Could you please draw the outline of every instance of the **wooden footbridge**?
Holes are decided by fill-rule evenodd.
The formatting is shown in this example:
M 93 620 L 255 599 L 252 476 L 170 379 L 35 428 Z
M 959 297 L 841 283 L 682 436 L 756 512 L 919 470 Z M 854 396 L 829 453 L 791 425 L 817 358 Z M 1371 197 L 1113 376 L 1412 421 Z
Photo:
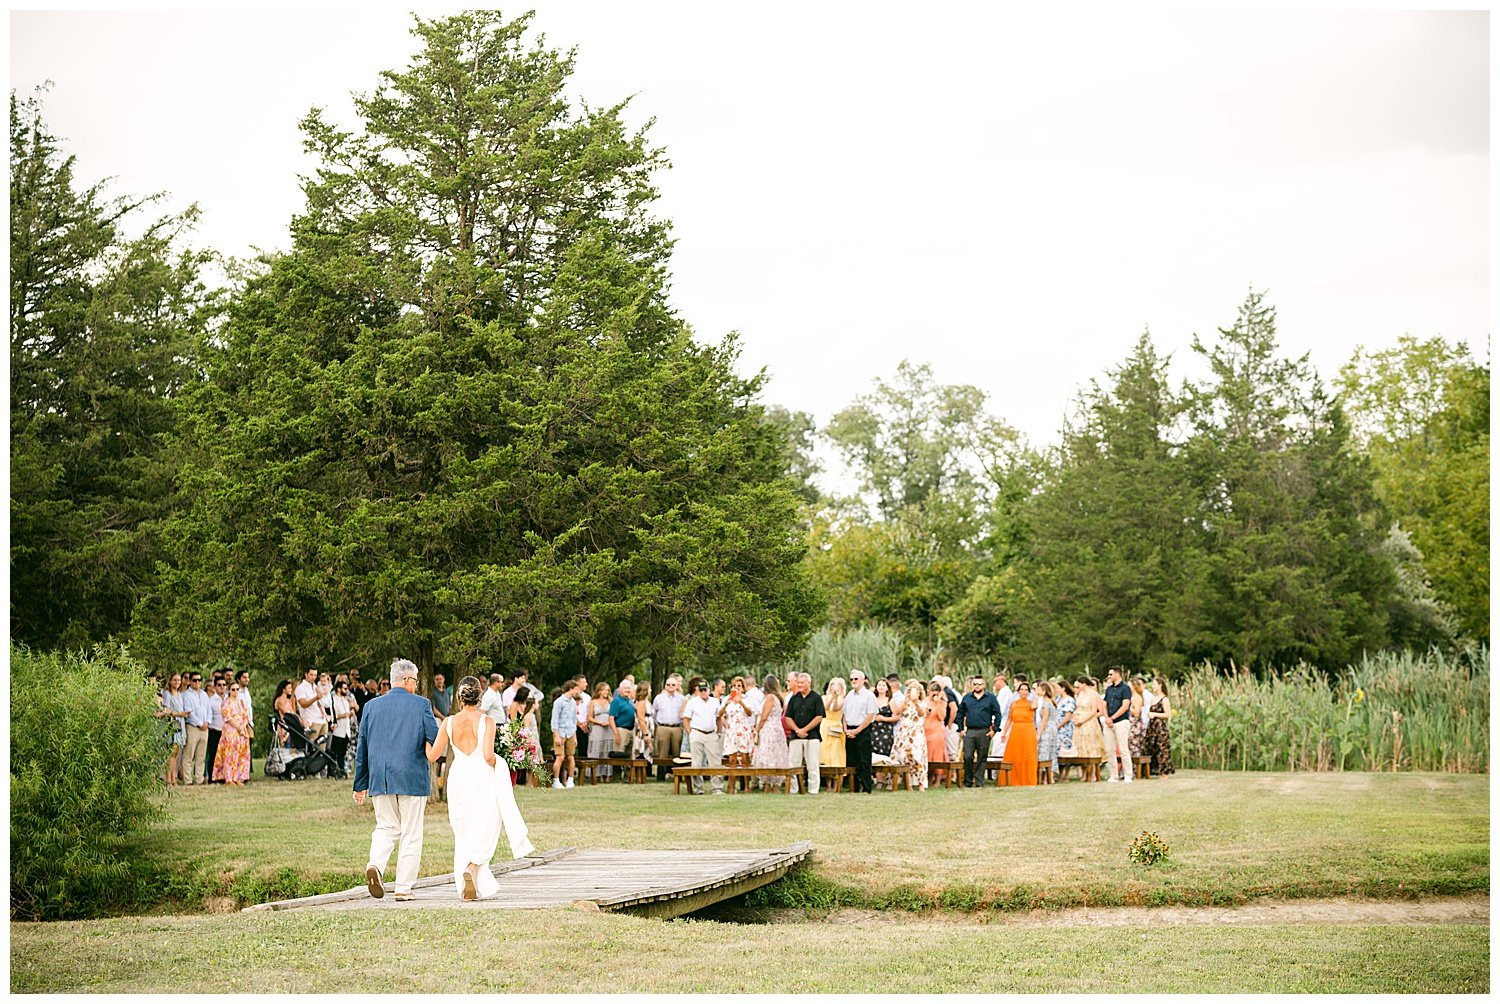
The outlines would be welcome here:
M 383 899 L 372 899 L 364 886 L 323 895 L 265 903 L 245 908 L 246 912 L 297 909 L 384 909 L 407 910 L 416 908 L 533 909 L 578 907 L 667 919 L 688 914 L 775 881 L 810 855 L 812 844 L 806 840 L 778 850 L 616 850 L 563 848 L 490 866 L 501 887 L 494 897 L 472 903 L 459 899 L 452 874 L 422 878 L 413 885 L 413 901 L 395 902 L 389 886 Z

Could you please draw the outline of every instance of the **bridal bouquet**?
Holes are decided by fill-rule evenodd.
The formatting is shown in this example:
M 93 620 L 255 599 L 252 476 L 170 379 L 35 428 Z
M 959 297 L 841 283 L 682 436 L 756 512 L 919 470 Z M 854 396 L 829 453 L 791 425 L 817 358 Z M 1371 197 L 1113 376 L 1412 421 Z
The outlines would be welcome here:
M 512 721 L 497 724 L 495 735 L 495 751 L 498 758 L 518 773 L 531 773 L 541 787 L 546 787 L 552 777 L 536 738 L 522 729 L 518 720 Z

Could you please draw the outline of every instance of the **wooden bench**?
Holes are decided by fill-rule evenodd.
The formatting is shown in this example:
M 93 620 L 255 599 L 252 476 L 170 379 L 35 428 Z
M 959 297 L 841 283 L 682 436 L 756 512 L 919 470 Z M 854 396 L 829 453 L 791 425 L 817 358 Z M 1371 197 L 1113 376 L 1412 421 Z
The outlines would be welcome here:
M 1086 781 L 1100 781 L 1100 768 L 1103 760 L 1099 758 L 1076 756 L 1060 756 L 1058 757 L 1059 769 L 1059 780 L 1066 778 L 1069 769 L 1075 767 L 1079 768 L 1080 779 Z
M 795 778 L 803 778 L 802 768 L 744 767 L 692 767 L 674 766 L 672 773 L 675 794 L 680 794 L 682 790 L 682 779 L 687 778 L 709 778 L 719 776 L 726 777 L 728 791 L 733 794 L 737 789 L 736 781 L 743 781 L 743 790 L 748 791 L 750 778 L 782 777 L 788 782 L 782 789 L 785 793 L 790 793 L 790 781 Z
M 938 771 L 944 772 L 943 786 L 950 788 L 956 783 L 962 786 L 963 778 L 963 765 L 961 761 L 929 761 L 929 784 L 936 787 Z
M 820 766 L 820 786 L 836 793 L 841 792 L 844 781 L 848 779 L 852 787 L 853 768 L 846 766 L 842 767 L 832 766 Z
M 880 764 L 872 766 L 872 773 L 877 780 L 884 778 L 890 781 L 892 791 L 897 790 L 903 780 L 907 791 L 913 790 L 912 776 L 916 769 L 915 765 L 910 763 L 902 763 L 898 764 Z
M 1152 762 L 1152 757 L 1145 755 L 1137 757 L 1132 755 L 1131 759 L 1133 776 L 1137 779 L 1150 779 L 1152 776 L 1151 770 Z M 1097 780 L 1102 779 L 1102 775 L 1095 778 Z
M 986 774 L 992 770 L 996 772 L 996 786 L 1008 786 L 1008 777 L 1013 765 L 1008 761 L 1001 759 L 987 759 L 985 765 Z M 980 779 L 981 787 L 984 779 Z
M 575 757 L 574 762 L 579 780 L 586 780 L 591 784 L 597 783 L 599 774 L 603 768 L 608 767 L 624 771 L 627 783 L 645 783 L 648 779 L 650 761 L 641 759 L 585 758 Z

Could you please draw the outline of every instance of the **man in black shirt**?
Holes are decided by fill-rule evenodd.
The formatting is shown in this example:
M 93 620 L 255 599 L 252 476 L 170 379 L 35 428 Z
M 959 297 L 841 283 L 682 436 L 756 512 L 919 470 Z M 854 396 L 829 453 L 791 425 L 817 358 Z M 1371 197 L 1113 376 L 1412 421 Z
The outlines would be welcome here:
M 964 767 L 963 782 L 965 787 L 983 787 L 985 775 L 985 763 L 991 738 L 1001 723 L 1001 709 L 994 694 L 985 693 L 984 677 L 975 675 L 970 680 L 971 691 L 962 698 L 959 710 L 959 722 L 963 730 L 962 751 Z
M 820 786 L 819 758 L 820 754 L 820 725 L 825 716 L 825 708 L 820 694 L 811 692 L 811 675 L 797 671 L 791 675 L 790 682 L 795 688 L 787 703 L 787 716 L 791 719 L 792 729 L 788 743 L 790 767 L 806 766 L 807 793 L 817 794 Z M 796 781 L 792 780 L 793 790 L 796 791 Z
M 1105 713 L 1103 732 L 1108 773 L 1107 782 L 1114 783 L 1122 780 L 1126 783 L 1133 782 L 1133 773 L 1128 744 L 1130 720 L 1129 713 L 1132 691 L 1128 684 L 1124 683 L 1122 668 L 1117 666 L 1109 669 L 1107 673 L 1107 685 L 1104 691 Z

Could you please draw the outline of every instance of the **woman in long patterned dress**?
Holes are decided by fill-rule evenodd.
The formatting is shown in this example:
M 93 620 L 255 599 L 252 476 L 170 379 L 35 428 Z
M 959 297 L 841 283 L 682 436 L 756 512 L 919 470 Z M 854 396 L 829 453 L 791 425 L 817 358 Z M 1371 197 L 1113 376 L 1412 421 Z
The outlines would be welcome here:
M 1105 756 L 1101 719 L 1103 703 L 1093 689 L 1091 677 L 1081 676 L 1075 680 L 1075 694 L 1076 708 L 1075 713 L 1074 748 L 1075 756 L 1102 763 Z
M 894 734 L 892 752 L 892 761 L 897 764 L 912 764 L 914 768 L 912 776 L 917 787 L 923 790 L 927 788 L 928 745 L 924 723 L 927 709 L 923 701 L 923 690 L 914 680 L 904 693 L 903 709 Z
M 250 725 L 249 714 L 239 696 L 240 686 L 231 682 L 223 708 L 224 729 L 217 748 L 212 771 L 214 777 L 222 779 L 227 786 L 240 786 L 248 779 L 250 771 Z
M 1128 734 L 1128 747 L 1133 763 L 1138 761 L 1144 754 L 1143 746 L 1147 728 L 1149 713 L 1146 709 L 1143 680 L 1137 676 L 1130 681 L 1132 696 L 1130 704 L 1130 724 Z
M 1017 682 L 1015 689 L 1015 697 L 1008 712 L 1003 730 L 1005 737 L 1005 760 L 1012 765 L 1007 784 L 1014 786 L 1035 786 L 1037 782 L 1037 734 L 1034 719 L 1035 710 L 1032 703 L 1029 685 L 1025 682 Z
M 892 697 L 889 682 L 883 678 L 877 680 L 874 687 L 874 695 L 878 709 L 870 728 L 873 756 L 891 756 L 897 718 L 892 709 Z
M 185 719 L 188 713 L 186 709 L 181 673 L 174 672 L 169 675 L 167 687 L 161 693 L 162 704 L 165 710 L 165 717 L 171 718 L 172 728 L 172 738 L 167 765 L 166 782 L 168 786 L 178 786 L 179 761 L 186 741 Z
M 740 767 L 751 766 L 751 756 L 755 743 L 755 732 L 750 705 L 745 698 L 745 687 L 743 677 L 736 676 L 731 681 L 728 695 L 724 705 L 724 730 L 722 734 L 722 754 L 725 765 Z
M 842 710 L 846 692 L 846 684 L 842 678 L 834 677 L 828 681 L 824 691 L 825 718 L 820 724 L 820 747 L 819 760 L 820 766 L 845 768 L 847 764 L 842 718 Z
M 636 717 L 632 748 L 632 758 L 650 762 L 654 741 L 655 728 L 651 684 L 644 681 L 637 685 L 635 701 Z
M 1074 715 L 1077 706 L 1072 685 L 1067 680 L 1062 680 L 1054 685 L 1057 691 L 1058 729 L 1059 751 L 1060 755 L 1074 756 Z
M 1057 778 L 1059 740 L 1057 707 L 1053 702 L 1054 689 L 1052 685 L 1044 681 L 1040 681 L 1036 684 L 1039 702 L 1037 711 L 1040 721 L 1038 728 L 1038 749 L 1037 756 L 1039 767 L 1044 764 L 1050 767 L 1052 780 Z
M 1168 722 L 1171 712 L 1165 681 L 1158 677 L 1154 682 L 1155 701 L 1149 710 L 1150 717 L 1143 746 L 1144 753 L 1152 758 L 1152 773 L 1157 776 L 1165 776 L 1176 772 L 1171 760 L 1171 749 Z
M 773 674 L 767 674 L 762 684 L 764 698 L 760 714 L 756 723 L 755 747 L 751 762 L 752 767 L 773 767 L 784 768 L 790 765 L 789 749 L 782 719 L 783 700 L 779 682 Z M 778 788 L 788 780 L 784 777 L 758 778 L 761 788 L 774 787 Z

